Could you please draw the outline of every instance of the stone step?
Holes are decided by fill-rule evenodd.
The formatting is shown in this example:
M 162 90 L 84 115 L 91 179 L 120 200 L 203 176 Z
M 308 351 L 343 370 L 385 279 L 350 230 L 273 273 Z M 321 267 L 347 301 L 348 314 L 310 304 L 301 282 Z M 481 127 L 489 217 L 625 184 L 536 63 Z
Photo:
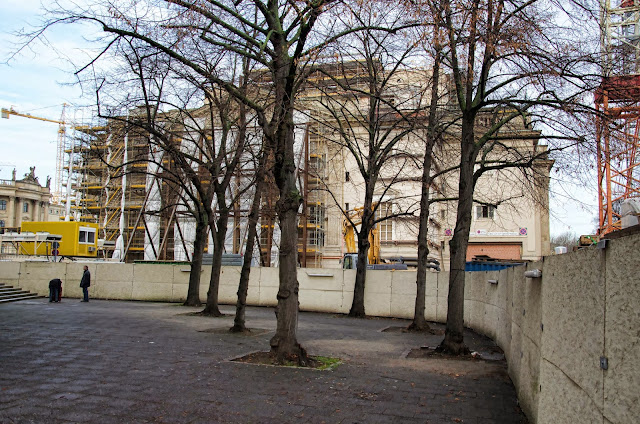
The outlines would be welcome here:
M 0 283 L 3 286 L 0 286 L 0 303 L 12 302 L 21 300 L 37 298 L 42 297 L 37 294 L 27 291 L 20 288 L 16 288 Z
M 0 287 L 0 295 L 1 293 L 10 292 L 16 290 L 14 287 L 8 286 L 3 286 L 5 287 Z
M 28 293 L 28 292 L 25 294 L 18 294 L 10 296 L 0 296 L 0 303 L 5 303 L 23 300 L 39 298 L 42 297 L 34 293 Z

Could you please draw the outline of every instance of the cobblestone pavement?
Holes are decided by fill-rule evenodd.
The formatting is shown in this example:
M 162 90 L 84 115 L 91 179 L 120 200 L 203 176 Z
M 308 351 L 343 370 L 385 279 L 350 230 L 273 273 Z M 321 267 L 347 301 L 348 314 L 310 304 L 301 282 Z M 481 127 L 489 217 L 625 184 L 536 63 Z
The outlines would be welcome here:
M 301 313 L 299 324 L 298 339 L 312 355 L 341 357 L 344 363 L 333 371 L 323 371 L 242 364 L 228 359 L 258 350 L 266 350 L 276 324 L 272 308 L 248 308 L 247 323 L 254 331 L 252 335 L 234 335 L 222 331 L 232 325 L 234 307 L 222 306 L 225 318 L 205 318 L 188 314 L 200 310 L 172 304 L 94 300 L 86 304 L 70 298 L 50 305 L 44 298 L 0 305 L 0 423 L 428 423 L 527 423 L 518 406 L 514 389 L 507 375 L 505 362 L 466 361 L 431 358 L 405 358 L 410 349 L 426 345 L 435 346 L 442 337 L 380 330 L 408 325 L 407 321 L 390 319 L 353 320 L 339 315 Z M 486 339 L 469 334 L 469 344 L 487 343 Z

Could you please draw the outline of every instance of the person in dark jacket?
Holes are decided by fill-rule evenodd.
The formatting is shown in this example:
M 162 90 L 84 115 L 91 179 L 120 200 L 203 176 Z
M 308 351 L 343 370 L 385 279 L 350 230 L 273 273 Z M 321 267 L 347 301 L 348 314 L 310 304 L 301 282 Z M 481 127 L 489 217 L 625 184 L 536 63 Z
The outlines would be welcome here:
M 88 266 L 85 265 L 83 275 L 80 284 L 80 286 L 83 290 L 83 298 L 82 302 L 88 302 L 89 300 L 88 293 L 88 289 L 90 286 L 90 273 L 88 269 Z
M 58 278 L 55 278 L 49 281 L 49 292 L 50 290 L 49 298 L 49 302 L 58 302 L 60 301 L 62 285 L 62 281 Z

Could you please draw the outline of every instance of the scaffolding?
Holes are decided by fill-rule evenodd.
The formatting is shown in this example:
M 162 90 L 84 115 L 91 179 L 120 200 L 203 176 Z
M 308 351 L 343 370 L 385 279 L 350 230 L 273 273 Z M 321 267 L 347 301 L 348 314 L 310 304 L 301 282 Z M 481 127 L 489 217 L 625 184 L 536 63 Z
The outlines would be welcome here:
M 118 258 L 130 262 L 143 259 L 162 260 L 173 259 L 173 244 L 174 225 L 181 226 L 176 218 L 180 215 L 175 205 L 171 208 L 161 207 L 175 203 L 175 188 L 163 180 L 163 173 L 157 166 L 158 159 L 154 156 L 153 147 L 149 140 L 149 135 L 118 120 L 78 128 L 82 135 L 69 152 L 71 167 L 64 167 L 73 171 L 76 188 L 76 204 L 74 208 L 80 220 L 99 224 L 100 238 L 105 241 L 101 256 Z M 161 157 L 163 164 L 170 167 L 169 160 Z
M 601 85 L 595 94 L 595 105 L 599 113 L 596 122 L 599 205 L 599 234 L 604 235 L 621 227 L 621 205 L 624 200 L 640 198 L 640 141 L 639 137 L 640 125 L 640 0 L 625 0 L 619 1 L 601 0 L 601 39 L 604 61 L 604 74 Z
M 303 180 L 303 193 L 304 203 L 298 226 L 299 251 L 299 261 L 302 267 L 322 267 L 324 240 L 325 240 L 326 190 L 322 183 L 326 178 L 326 142 L 322 133 L 322 127 L 317 126 L 311 131 L 311 124 L 307 124 L 305 136 Z

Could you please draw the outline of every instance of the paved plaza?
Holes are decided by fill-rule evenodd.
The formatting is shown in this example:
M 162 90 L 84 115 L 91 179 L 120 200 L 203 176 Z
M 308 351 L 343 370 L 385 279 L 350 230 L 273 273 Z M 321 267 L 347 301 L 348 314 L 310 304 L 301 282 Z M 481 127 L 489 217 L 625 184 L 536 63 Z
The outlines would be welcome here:
M 246 353 L 267 349 L 277 323 L 272 308 L 247 308 L 247 325 L 256 330 L 250 335 L 237 335 L 224 332 L 233 322 L 233 306 L 223 306 L 224 318 L 211 318 L 189 315 L 199 310 L 174 304 L 96 300 L 83 304 L 77 299 L 63 299 L 61 303 L 50 303 L 44 298 L 0 305 L 0 423 L 378 423 L 526 423 L 503 361 L 494 362 L 432 358 L 407 358 L 407 351 L 422 346 L 435 346 L 443 337 L 381 330 L 409 325 L 407 321 L 394 319 L 351 319 L 338 315 L 301 312 L 298 330 L 299 342 L 313 355 L 339 357 L 345 362 L 333 371 L 323 371 L 244 364 L 228 361 Z M 467 340 L 473 350 L 482 350 L 491 342 L 470 333 Z

